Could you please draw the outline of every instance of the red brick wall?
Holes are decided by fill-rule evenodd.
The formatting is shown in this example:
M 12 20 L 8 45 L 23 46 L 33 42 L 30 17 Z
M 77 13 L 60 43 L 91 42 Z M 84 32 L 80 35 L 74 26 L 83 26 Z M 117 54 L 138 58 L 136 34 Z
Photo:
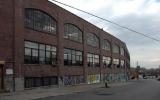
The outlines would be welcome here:
M 15 44 L 14 55 L 16 63 L 15 64 L 16 77 L 31 76 L 38 76 L 71 75 L 81 75 L 94 74 L 107 73 L 113 70 L 110 70 L 106 68 L 88 68 L 87 65 L 87 54 L 88 52 L 98 54 L 101 56 L 105 55 L 106 56 L 112 56 L 115 58 L 128 59 L 125 57 L 121 56 L 118 54 L 113 54 L 110 52 L 93 47 L 87 45 L 84 37 L 84 43 L 80 43 L 65 39 L 63 37 L 64 28 L 63 27 L 64 23 L 70 23 L 74 24 L 79 27 L 83 32 L 84 30 L 84 35 L 85 37 L 87 31 L 88 32 L 94 33 L 99 37 L 108 39 L 111 43 L 115 43 L 122 47 L 126 48 L 125 44 L 118 39 L 114 37 L 93 25 L 89 23 L 67 11 L 51 3 L 46 0 L 15 0 L 15 12 L 14 16 L 15 24 L 15 28 L 13 31 L 13 21 L 13 17 L 12 12 L 13 14 L 13 9 L 5 7 L 7 12 L 3 11 L 1 15 L 5 14 L 4 15 L 5 19 L 3 20 L 2 16 L 0 16 L 0 20 L 2 20 L 0 24 L 0 28 L 2 28 L 0 36 L 1 40 L 0 41 L 0 47 L 6 47 L 4 48 L 0 48 L 0 52 L 4 52 L 5 53 L 0 53 L 0 59 L 7 59 L 4 57 L 12 57 L 12 43 L 13 33 L 15 33 L 14 39 Z M 48 44 L 56 46 L 58 51 L 58 63 L 57 67 L 55 67 L 48 65 L 25 65 L 24 62 L 24 40 L 29 40 L 46 44 Z M 47 13 L 51 15 L 57 22 L 57 33 L 56 35 L 52 35 L 44 33 L 31 30 L 24 27 L 24 9 L 27 8 L 34 8 L 42 10 Z M 84 55 L 84 66 L 78 67 L 65 67 L 63 63 L 63 53 L 64 47 L 83 51 Z M 5 4 L 11 6 L 11 2 L 8 2 L 11 0 L 5 0 Z M 4 39 L 6 39 L 5 41 L 4 43 Z M 7 37 L 5 38 L 2 37 Z M 102 67 L 102 62 L 101 65 Z
M 5 75 L 5 69 L 8 68 L 12 68 L 13 66 L 14 59 L 13 58 L 14 53 L 13 52 L 14 43 L 13 38 L 14 40 L 13 36 L 14 36 L 13 30 L 14 32 L 14 19 L 13 21 L 14 16 L 13 15 L 14 11 L 13 6 L 14 8 L 14 2 L 10 0 L 1 0 L 0 3 L 0 61 L 5 61 L 5 64 L 3 69 Z

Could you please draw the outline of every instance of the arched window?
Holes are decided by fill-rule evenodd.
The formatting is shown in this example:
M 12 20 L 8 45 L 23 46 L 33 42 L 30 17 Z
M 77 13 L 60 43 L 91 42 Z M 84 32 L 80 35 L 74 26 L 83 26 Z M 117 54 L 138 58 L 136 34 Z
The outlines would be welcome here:
M 102 49 L 110 51 L 111 50 L 111 46 L 109 41 L 104 39 L 102 42 Z
M 120 52 L 119 47 L 119 46 L 115 44 L 113 44 L 112 49 L 113 49 L 113 53 L 118 53 L 119 55 L 119 50 Z
M 43 32 L 52 33 L 56 33 L 56 21 L 50 16 L 46 13 L 40 10 L 30 8 L 26 8 L 25 11 L 25 27 L 35 30 Z
M 121 47 L 120 49 L 120 53 L 123 57 L 124 56 L 124 52 L 125 52 L 123 47 Z
M 86 38 L 87 36 L 87 44 L 94 47 L 99 47 L 99 39 L 95 34 L 91 33 L 87 33 Z
M 69 23 L 65 24 L 64 25 L 64 38 L 68 38 L 68 39 L 80 42 L 82 42 L 83 39 L 81 38 L 83 37 L 82 32 L 78 27 L 72 24 L 67 24 Z

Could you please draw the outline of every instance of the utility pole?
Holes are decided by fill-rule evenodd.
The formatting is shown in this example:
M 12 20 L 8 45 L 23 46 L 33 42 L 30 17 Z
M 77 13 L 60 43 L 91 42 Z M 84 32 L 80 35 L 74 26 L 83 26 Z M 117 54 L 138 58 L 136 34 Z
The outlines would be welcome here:
M 140 67 L 138 61 L 137 61 L 136 74 L 136 78 L 139 79 L 139 75 Z

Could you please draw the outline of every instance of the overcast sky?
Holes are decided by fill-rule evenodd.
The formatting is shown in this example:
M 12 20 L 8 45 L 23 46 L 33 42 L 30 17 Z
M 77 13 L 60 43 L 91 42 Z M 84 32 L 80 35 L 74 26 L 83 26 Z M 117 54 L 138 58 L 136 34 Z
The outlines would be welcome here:
M 135 30 L 142 33 L 160 40 L 160 0 L 56 0 L 75 7 L 86 11 L 101 17 L 115 22 L 119 24 Z M 60 6 L 79 16 L 88 21 L 103 29 L 113 35 L 125 42 L 129 50 L 131 58 L 131 66 L 135 67 L 136 66 L 136 62 L 138 61 L 140 66 L 142 67 L 151 68 L 157 68 L 160 64 L 160 43 L 142 36 L 138 34 L 131 32 L 109 23 L 96 18 L 91 16 L 75 10 L 64 6 L 60 4 L 57 4 Z

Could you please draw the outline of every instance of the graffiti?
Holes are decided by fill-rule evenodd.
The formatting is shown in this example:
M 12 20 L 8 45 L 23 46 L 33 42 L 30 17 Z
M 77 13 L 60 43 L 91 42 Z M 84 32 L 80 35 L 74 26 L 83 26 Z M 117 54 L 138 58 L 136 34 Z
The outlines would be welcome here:
M 80 75 L 82 76 L 65 76 L 63 77 L 64 83 L 64 85 L 74 85 L 82 83 L 84 83 L 84 76 Z
M 103 81 L 104 82 L 115 82 L 126 81 L 128 78 L 126 74 L 122 73 L 117 73 L 119 74 L 104 74 L 102 75 L 103 79 L 102 77 Z
M 100 74 L 96 74 L 98 75 L 88 75 L 87 80 L 88 84 L 99 83 L 100 83 Z

